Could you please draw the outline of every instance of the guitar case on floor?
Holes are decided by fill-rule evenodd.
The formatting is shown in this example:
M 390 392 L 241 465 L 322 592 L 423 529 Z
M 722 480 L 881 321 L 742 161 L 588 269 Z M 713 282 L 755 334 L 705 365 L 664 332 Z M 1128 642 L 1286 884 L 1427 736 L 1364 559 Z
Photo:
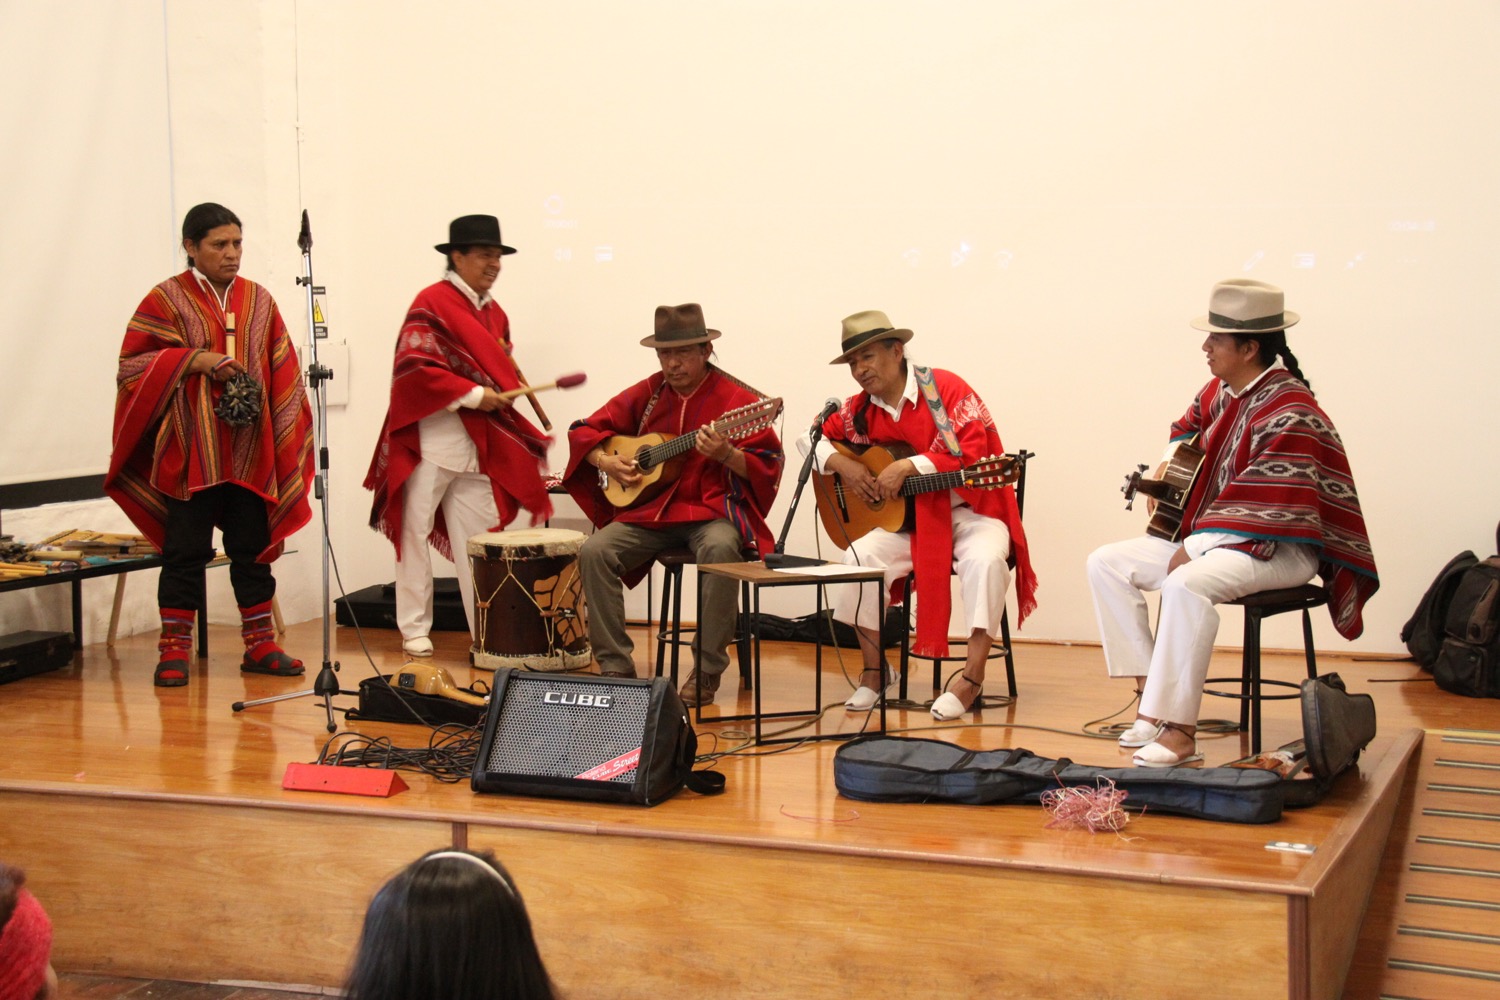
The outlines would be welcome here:
M 352 626 L 357 623 L 360 628 L 396 628 L 395 584 L 391 582 L 367 587 L 335 600 L 335 622 L 342 626 Z M 451 576 L 434 579 L 433 631 L 468 631 L 467 618 L 457 580 Z
M 1312 805 L 1324 797 L 1337 777 L 1351 767 L 1376 732 L 1373 700 L 1367 695 L 1349 695 L 1336 673 L 1302 682 L 1303 740 L 1288 747 L 1301 747 L 1310 777 L 1289 779 L 1271 770 L 1236 767 L 1154 769 L 1081 765 L 1066 759 L 1043 758 L 1025 749 L 972 750 L 940 740 L 873 735 L 856 739 L 839 748 L 834 757 L 834 780 L 839 793 L 856 800 L 895 802 L 946 802 L 978 805 L 1039 803 L 1043 792 L 1060 787 L 1097 787 L 1105 778 L 1129 795 L 1123 807 L 1238 823 L 1268 823 L 1280 820 L 1283 809 Z

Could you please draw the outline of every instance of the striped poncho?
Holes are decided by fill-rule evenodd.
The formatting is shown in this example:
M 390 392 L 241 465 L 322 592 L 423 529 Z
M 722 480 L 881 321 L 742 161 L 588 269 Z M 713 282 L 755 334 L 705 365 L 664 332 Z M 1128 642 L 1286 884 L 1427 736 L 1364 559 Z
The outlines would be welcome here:
M 501 393 L 523 385 L 510 355 L 509 317 L 493 299 L 478 310 L 452 282 L 444 279 L 420 291 L 412 303 L 397 338 L 389 405 L 364 484 L 374 494 L 369 524 L 391 540 L 400 559 L 405 485 L 422 460 L 420 422 L 480 385 Z M 457 413 L 474 445 L 478 467 L 489 478 L 501 529 L 510 523 L 524 507 L 535 526 L 551 516 L 552 509 L 542 476 L 549 438 L 511 406 L 492 413 L 464 407 Z M 463 560 L 467 539 L 450 540 L 444 514 L 439 508 L 429 541 L 445 558 Z
M 1346 638 L 1355 638 L 1363 632 L 1362 607 L 1380 586 L 1372 551 L 1345 451 L 1338 433 L 1305 384 L 1283 368 L 1276 368 L 1236 399 L 1217 378 L 1201 390 L 1184 416 L 1172 425 L 1173 441 L 1198 435 L 1206 456 L 1184 511 L 1185 533 L 1222 532 L 1245 537 L 1242 549 L 1267 558 L 1279 541 L 1307 544 L 1318 549 L 1319 572 L 1330 593 L 1329 610 L 1336 628 Z
M 268 562 L 280 553 L 282 542 L 311 518 L 307 489 L 313 475 L 312 420 L 295 350 L 271 294 L 258 284 L 236 276 L 230 288 L 227 310 L 204 291 L 191 269 L 157 285 L 141 302 L 127 328 L 119 361 L 112 455 L 104 489 L 159 550 L 165 538 L 166 496 L 186 501 L 193 492 L 223 483 L 236 483 L 265 500 L 271 543 L 260 559 Z M 249 426 L 233 427 L 218 418 L 212 407 L 224 387 L 207 376 L 186 374 L 193 359 L 200 351 L 227 352 L 225 311 L 235 317 L 238 359 L 263 388 L 262 411 Z

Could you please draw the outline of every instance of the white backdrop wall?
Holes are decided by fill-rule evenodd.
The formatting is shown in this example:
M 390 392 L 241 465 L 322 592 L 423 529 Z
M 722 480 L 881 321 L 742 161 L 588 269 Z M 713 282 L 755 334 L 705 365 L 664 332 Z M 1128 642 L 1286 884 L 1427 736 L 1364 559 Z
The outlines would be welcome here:
M 638 2 L 442 3 L 283 0 L 217 5 L 92 1 L 56 13 L 4 10 L 6 71 L 69 82 L 54 115 L 10 114 L 7 135 L 65 136 L 101 87 L 136 89 L 130 114 L 170 125 L 117 136 L 105 149 L 135 172 L 40 169 L 37 143 L 6 143 L 6 172 L 27 170 L 36 198 L 5 188 L 8 224 L 0 245 L 27 290 L 66 274 L 78 219 L 50 220 L 45 205 L 131 201 L 144 220 L 106 214 L 107 252 L 88 261 L 89 314 L 58 319 L 52 298 L 34 298 L 3 327 L 6 370 L 52 371 L 56 336 L 80 337 L 88 395 L 107 400 L 121 326 L 141 294 L 175 265 L 167 246 L 187 206 L 208 198 L 230 204 L 246 222 L 246 274 L 270 286 L 295 330 L 304 327 L 295 234 L 301 208 L 312 214 L 316 278 L 327 286 L 339 405 L 331 408 L 333 538 L 348 588 L 390 579 L 390 547 L 367 529 L 368 495 L 360 487 L 384 410 L 393 338 L 413 293 L 440 275 L 447 220 L 472 211 L 497 213 L 515 247 L 495 291 L 512 318 L 519 362 L 534 382 L 582 368 L 587 386 L 540 397 L 559 429 L 655 366 L 639 342 L 658 303 L 702 302 L 726 369 L 787 401 L 786 438 L 802 432 L 825 397 L 853 389 L 845 369 L 830 367 L 842 315 L 875 307 L 914 331 L 917 360 L 962 372 L 987 400 L 1008 446 L 1036 451 L 1026 517 L 1043 589 L 1026 637 L 1090 641 L 1096 636 L 1081 564 L 1094 545 L 1142 530 L 1142 514 L 1123 512 L 1117 488 L 1133 462 L 1152 460 L 1206 372 L 1188 319 L 1202 312 L 1213 281 L 1240 274 L 1280 283 L 1303 318 L 1290 342 L 1349 448 L 1384 581 L 1355 650 L 1398 651 L 1397 631 L 1432 574 L 1456 549 L 1490 549 L 1500 487 L 1493 388 L 1500 348 L 1486 289 L 1500 272 L 1500 196 L 1496 190 L 1500 7 L 1491 2 L 1153 3 Z M 45 452 L 88 455 L 36 470 L 36 448 L 13 447 L 13 420 L 41 404 L 8 400 L 2 475 L 16 480 L 103 466 L 108 405 Z M 70 44 L 92 7 L 142 38 L 130 76 Z M 316 533 L 307 530 L 281 579 L 298 578 L 290 618 L 316 615 Z M 809 497 L 790 536 L 789 549 L 811 554 L 818 546 Z M 1318 622 L 1320 646 L 1342 646 L 1325 619 Z M 1238 642 L 1238 617 L 1227 615 L 1222 642 Z

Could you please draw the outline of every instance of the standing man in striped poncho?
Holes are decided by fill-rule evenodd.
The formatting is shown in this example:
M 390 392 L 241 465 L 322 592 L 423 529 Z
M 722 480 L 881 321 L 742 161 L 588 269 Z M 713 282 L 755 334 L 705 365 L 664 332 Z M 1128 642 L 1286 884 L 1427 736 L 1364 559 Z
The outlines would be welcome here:
M 297 356 L 273 298 L 265 288 L 238 276 L 242 247 L 241 221 L 224 206 L 205 202 L 188 211 L 181 231 L 189 269 L 155 287 L 139 305 L 127 328 L 119 363 L 112 458 L 104 489 L 160 551 L 164 560 L 157 589 L 163 628 L 154 682 L 159 687 L 186 686 L 193 620 L 203 601 L 203 569 L 213 556 L 212 531 L 219 526 L 241 615 L 245 650 L 241 671 L 279 676 L 300 676 L 305 668 L 275 643 L 271 609 L 276 586 L 269 563 L 280 555 L 284 540 L 309 520 L 308 485 L 313 475 L 312 423 Z M 231 378 L 245 372 L 260 386 L 259 401 L 231 422 L 215 413 Z
M 1151 536 L 1106 545 L 1089 555 L 1088 573 L 1110 676 L 1133 678 L 1142 694 L 1137 719 L 1118 742 L 1133 749 L 1136 766 L 1169 767 L 1202 759 L 1196 748 L 1196 723 L 1218 623 L 1217 604 L 1266 590 L 1300 586 L 1319 574 L 1330 592 L 1329 609 L 1339 634 L 1351 639 L 1363 632 L 1362 607 L 1379 586 L 1376 567 L 1344 448 L 1334 425 L 1318 405 L 1288 345 L 1285 330 L 1299 321 L 1298 314 L 1285 310 L 1283 290 L 1258 281 L 1232 278 L 1213 287 L 1208 314 L 1190 324 L 1209 335 L 1202 345 L 1212 377 L 1171 429 L 1172 442 L 1195 440 L 1205 455 L 1182 512 L 1181 543 Z M 1153 639 L 1143 591 L 1161 591 L 1159 622 Z
M 517 252 L 503 243 L 498 217 L 478 214 L 459 217 L 449 224 L 449 240 L 434 247 L 447 261 L 444 278 L 421 290 L 412 302 L 396 341 L 389 406 L 364 485 L 374 493 L 370 524 L 393 542 L 396 553 L 395 605 L 405 653 L 414 656 L 432 656 L 434 583 L 429 543 L 454 564 L 472 639 L 477 638 L 473 574 L 466 547 L 471 536 L 504 528 L 524 507 L 534 527 L 549 518 L 552 509 L 541 474 L 549 438 L 516 411 L 504 394 L 523 385 L 512 352 L 509 317 L 490 292 L 502 271 L 502 257 Z

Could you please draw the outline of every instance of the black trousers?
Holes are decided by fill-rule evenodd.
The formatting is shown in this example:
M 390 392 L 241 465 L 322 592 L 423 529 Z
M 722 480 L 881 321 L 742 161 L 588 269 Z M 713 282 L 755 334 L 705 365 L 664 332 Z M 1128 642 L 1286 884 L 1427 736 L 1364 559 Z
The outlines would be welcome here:
M 255 560 L 270 544 L 270 535 L 264 500 L 246 488 L 227 482 L 195 493 L 186 501 L 166 498 L 167 514 L 158 591 L 158 606 L 198 611 L 204 608 L 204 568 L 213 556 L 212 533 L 216 526 L 222 530 L 224 550 L 230 560 L 229 573 L 238 605 L 245 608 L 272 600 L 276 587 L 270 566 Z

